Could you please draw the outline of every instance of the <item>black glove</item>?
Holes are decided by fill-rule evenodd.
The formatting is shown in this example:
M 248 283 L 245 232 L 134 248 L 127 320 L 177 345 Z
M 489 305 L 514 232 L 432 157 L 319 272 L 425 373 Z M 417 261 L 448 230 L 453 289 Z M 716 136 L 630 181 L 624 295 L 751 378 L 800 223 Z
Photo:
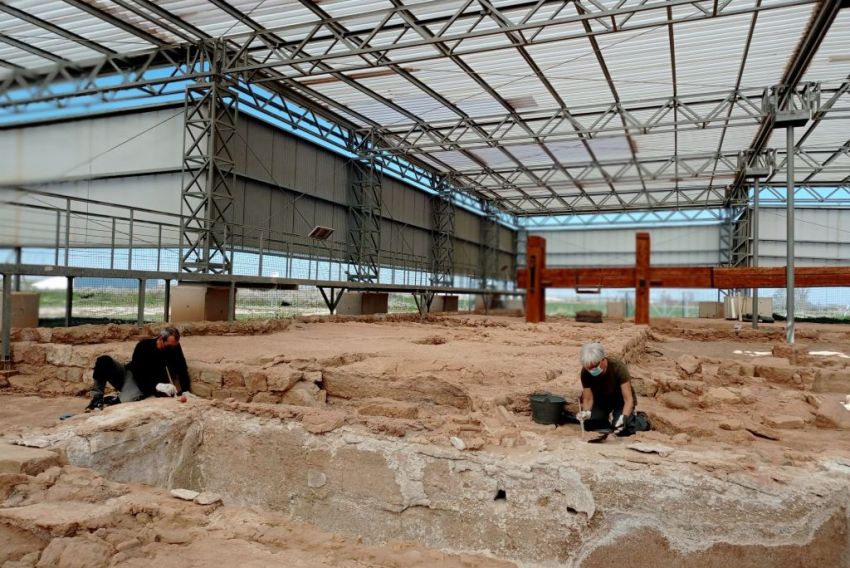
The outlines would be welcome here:
M 615 424 L 614 432 L 616 436 L 621 437 L 625 437 L 630 436 L 634 434 L 634 429 L 633 416 L 625 416 L 621 415 Z

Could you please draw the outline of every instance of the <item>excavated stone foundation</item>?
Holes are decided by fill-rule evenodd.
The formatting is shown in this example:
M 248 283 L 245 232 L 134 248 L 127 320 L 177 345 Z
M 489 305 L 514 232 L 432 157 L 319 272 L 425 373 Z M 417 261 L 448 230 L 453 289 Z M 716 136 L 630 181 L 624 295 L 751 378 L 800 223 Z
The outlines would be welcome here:
M 29 442 L 63 449 L 71 463 L 96 470 L 110 480 L 219 493 L 226 503 L 275 510 L 327 530 L 356 537 L 376 545 L 400 538 L 447 551 L 484 554 L 530 566 L 608 566 L 613 558 L 634 563 L 636 556 L 656 566 L 720 566 L 732 561 L 747 566 L 846 566 L 850 553 L 848 520 L 850 461 L 824 461 L 817 472 L 785 472 L 782 486 L 738 472 L 720 476 L 692 467 L 693 462 L 717 461 L 718 467 L 745 456 L 676 450 L 662 458 L 656 453 L 639 454 L 625 444 L 607 446 L 602 460 L 597 449 L 572 440 L 543 451 L 510 456 L 487 452 L 466 452 L 368 435 L 345 427 L 319 435 L 308 432 L 299 422 L 265 418 L 216 407 L 202 400 L 179 406 L 172 401 L 150 401 L 117 408 Z
M 560 319 L 533 327 L 515 318 L 444 317 L 413 321 L 295 321 L 287 328 L 247 330 L 186 330 L 183 342 L 197 395 L 182 403 L 174 399 L 151 399 L 57 422 L 41 415 L 24 424 L 40 399 L 7 394 L 0 410 L 0 427 L 7 441 L 48 451 L 40 467 L 0 447 L 0 540 L 17 553 L 0 556 L 0 568 L 74 567 L 77 547 L 87 550 L 88 566 L 175 566 L 197 556 L 215 562 L 238 549 L 250 566 L 554 566 L 837 567 L 850 566 L 850 413 L 842 403 L 850 390 L 850 334 L 840 328 L 800 328 L 805 341 L 791 350 L 776 342 L 777 330 L 768 327 L 761 333 L 734 329 L 734 325 L 663 322 L 651 329 L 623 324 L 578 324 Z M 567 396 L 573 411 L 578 388 L 576 355 L 583 342 L 600 341 L 630 365 L 639 408 L 647 412 L 655 430 L 593 446 L 576 426 L 544 426 L 531 422 L 527 395 L 544 390 Z M 19 333 L 14 349 L 22 371 L 8 389 L 54 394 L 85 391 L 90 363 L 99 353 L 128 356 L 135 342 L 92 328 L 101 342 Z M 224 506 L 175 505 L 170 489 L 187 489 L 221 497 Z M 84 398 L 53 401 L 62 411 L 81 412 Z

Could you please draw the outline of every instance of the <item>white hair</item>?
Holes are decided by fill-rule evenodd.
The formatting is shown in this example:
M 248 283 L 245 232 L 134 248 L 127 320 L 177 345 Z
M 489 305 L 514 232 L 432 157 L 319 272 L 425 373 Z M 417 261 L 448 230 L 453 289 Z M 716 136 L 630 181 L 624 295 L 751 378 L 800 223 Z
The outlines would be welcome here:
M 582 346 L 580 354 L 580 360 L 583 367 L 594 367 L 606 357 L 605 349 L 601 343 L 589 343 Z

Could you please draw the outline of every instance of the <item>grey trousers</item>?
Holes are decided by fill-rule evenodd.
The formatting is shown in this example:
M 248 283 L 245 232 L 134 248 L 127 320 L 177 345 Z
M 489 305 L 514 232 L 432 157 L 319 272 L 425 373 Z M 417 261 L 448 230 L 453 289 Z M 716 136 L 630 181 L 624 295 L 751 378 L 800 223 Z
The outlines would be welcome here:
M 132 372 L 109 356 L 100 356 L 96 361 L 93 377 L 93 386 L 91 392 L 92 398 L 102 398 L 108 383 L 119 392 L 119 400 L 123 403 L 136 401 L 145 397 L 134 380 Z

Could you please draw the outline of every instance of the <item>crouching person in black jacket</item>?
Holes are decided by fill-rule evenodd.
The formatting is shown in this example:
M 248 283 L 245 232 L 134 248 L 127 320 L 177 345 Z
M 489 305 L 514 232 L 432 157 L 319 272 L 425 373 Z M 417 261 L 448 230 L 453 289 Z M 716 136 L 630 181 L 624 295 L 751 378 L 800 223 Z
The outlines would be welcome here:
M 118 392 L 118 401 L 123 403 L 136 401 L 151 396 L 175 396 L 191 390 L 187 365 L 180 343 L 180 331 L 174 327 L 163 328 L 157 337 L 142 340 L 136 345 L 130 362 L 125 366 L 109 356 L 100 356 L 96 361 L 93 373 L 92 399 L 86 409 L 86 413 L 104 406 L 104 393 L 107 383 L 113 386 Z

